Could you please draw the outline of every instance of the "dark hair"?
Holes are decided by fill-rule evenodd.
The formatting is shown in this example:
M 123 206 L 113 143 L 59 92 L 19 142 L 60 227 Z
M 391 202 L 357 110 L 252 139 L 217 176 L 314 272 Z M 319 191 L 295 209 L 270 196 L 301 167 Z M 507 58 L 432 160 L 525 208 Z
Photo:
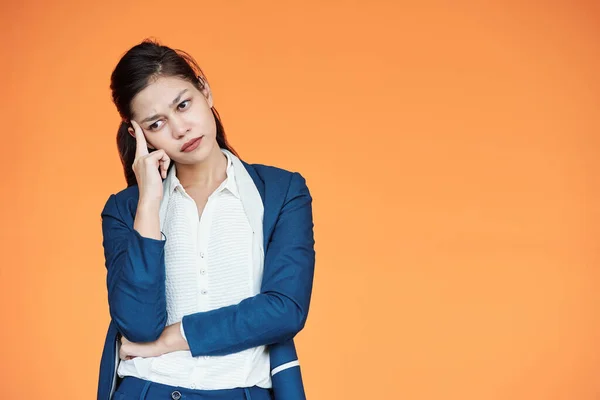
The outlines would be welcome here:
M 126 52 L 120 60 L 111 75 L 111 87 L 113 101 L 122 119 L 116 138 L 119 153 L 128 187 L 138 184 L 132 166 L 135 158 L 136 146 L 136 139 L 129 134 L 128 130 L 132 116 L 131 107 L 132 99 L 155 79 L 162 76 L 178 77 L 190 82 L 199 90 L 203 90 L 207 81 L 206 77 L 192 56 L 183 51 L 164 46 L 151 39 L 146 39 Z M 224 129 L 217 110 L 213 106 L 212 111 L 216 125 L 216 139 L 220 148 L 227 149 L 237 156 L 237 154 L 227 141 Z M 156 151 L 150 148 L 149 152 Z M 169 169 L 173 166 L 172 162 Z

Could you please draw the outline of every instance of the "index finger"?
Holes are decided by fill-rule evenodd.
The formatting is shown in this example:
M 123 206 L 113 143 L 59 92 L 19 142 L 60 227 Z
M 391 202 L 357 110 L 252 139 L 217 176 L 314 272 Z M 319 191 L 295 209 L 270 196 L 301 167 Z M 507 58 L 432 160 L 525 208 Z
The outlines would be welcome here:
M 141 156 L 149 154 L 145 137 L 143 132 L 140 126 L 133 120 L 130 121 L 134 129 L 136 141 L 136 153 L 135 157 L 136 159 Z

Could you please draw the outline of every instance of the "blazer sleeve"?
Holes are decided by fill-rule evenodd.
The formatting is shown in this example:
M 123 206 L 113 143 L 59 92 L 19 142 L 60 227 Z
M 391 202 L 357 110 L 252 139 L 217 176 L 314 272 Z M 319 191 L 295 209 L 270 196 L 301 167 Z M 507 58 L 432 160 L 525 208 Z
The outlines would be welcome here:
M 164 253 L 165 241 L 141 236 L 136 230 L 126 224 L 117 206 L 116 196 L 112 193 L 101 213 L 102 221 L 103 244 L 107 274 L 108 299 L 110 315 L 120 332 L 129 340 L 135 342 L 149 342 L 158 339 L 164 329 L 167 320 L 165 286 L 165 264 Z
M 307 318 L 313 282 L 315 258 L 313 228 L 312 199 L 303 177 L 295 172 L 291 178 L 287 194 L 273 231 L 265 256 L 261 294 L 242 300 L 239 304 L 187 315 L 182 320 L 185 333 L 192 356 L 209 355 L 226 355 L 254 347 L 282 342 L 292 339 L 304 326 Z

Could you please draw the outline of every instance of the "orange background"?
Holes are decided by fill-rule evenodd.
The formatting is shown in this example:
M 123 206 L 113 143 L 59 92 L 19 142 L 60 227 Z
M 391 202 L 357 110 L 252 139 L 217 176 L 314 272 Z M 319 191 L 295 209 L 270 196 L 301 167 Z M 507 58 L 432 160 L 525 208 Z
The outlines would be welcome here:
M 109 195 L 126 187 L 114 142 L 119 118 L 110 98 L 109 77 L 121 54 L 149 35 L 192 54 L 207 74 L 229 138 L 245 161 L 271 164 L 303 173 L 314 197 L 317 270 L 309 321 L 297 339 L 308 399 L 513 400 L 590 400 L 600 398 L 599 225 L 600 7 L 597 1 L 556 1 L 534 6 L 502 1 L 459 2 L 335 1 L 237 1 L 126 1 L 48 2 L 36 1 L 4 2 L 1 13 L 2 157 L 0 308 L 1 398 L 95 399 L 100 356 L 109 319 L 99 213 Z

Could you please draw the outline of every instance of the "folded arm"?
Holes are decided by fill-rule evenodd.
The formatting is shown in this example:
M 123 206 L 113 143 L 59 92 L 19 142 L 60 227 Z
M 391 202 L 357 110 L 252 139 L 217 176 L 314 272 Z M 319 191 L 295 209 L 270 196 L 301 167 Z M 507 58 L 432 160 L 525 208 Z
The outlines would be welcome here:
M 315 259 L 312 210 L 312 199 L 303 177 L 296 173 L 292 176 L 289 189 L 265 254 L 263 280 L 260 294 L 246 299 L 237 304 L 205 312 L 194 313 L 183 317 L 183 329 L 192 355 L 223 355 L 237 352 L 254 347 L 287 341 L 292 338 L 304 327 L 308 313 L 313 281 Z

